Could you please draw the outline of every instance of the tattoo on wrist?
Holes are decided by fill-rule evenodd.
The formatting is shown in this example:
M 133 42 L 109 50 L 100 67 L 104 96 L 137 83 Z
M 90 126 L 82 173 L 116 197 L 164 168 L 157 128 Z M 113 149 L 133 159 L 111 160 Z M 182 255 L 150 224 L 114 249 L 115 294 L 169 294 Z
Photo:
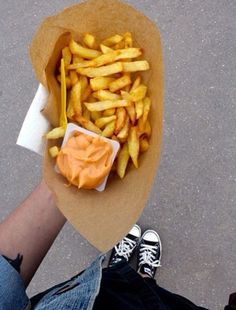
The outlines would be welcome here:
M 2 255 L 14 269 L 20 273 L 20 270 L 23 259 L 23 255 L 19 253 L 18 253 L 16 258 L 15 259 L 11 259 L 4 255 Z

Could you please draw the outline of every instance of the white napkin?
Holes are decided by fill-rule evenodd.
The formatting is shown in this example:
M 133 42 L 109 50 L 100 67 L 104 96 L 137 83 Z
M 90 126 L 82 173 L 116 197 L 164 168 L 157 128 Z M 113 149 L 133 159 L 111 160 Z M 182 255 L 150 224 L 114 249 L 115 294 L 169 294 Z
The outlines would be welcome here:
M 44 86 L 40 84 L 30 107 L 27 113 L 21 129 L 17 140 L 16 144 L 26 148 L 39 154 L 39 155 L 43 155 L 45 147 L 45 140 L 42 136 L 49 131 L 50 125 L 48 121 L 41 112 L 47 102 L 48 97 L 48 93 Z

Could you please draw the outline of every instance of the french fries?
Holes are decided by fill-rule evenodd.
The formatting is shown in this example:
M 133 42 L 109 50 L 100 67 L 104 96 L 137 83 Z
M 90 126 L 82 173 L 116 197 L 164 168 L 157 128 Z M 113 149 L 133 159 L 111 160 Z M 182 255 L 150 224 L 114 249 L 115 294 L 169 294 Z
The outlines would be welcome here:
M 130 32 L 126 32 L 124 35 L 125 48 L 128 48 L 133 46 L 133 42 L 132 35 Z
M 113 51 L 113 49 L 109 47 L 104 45 L 105 44 L 100 44 L 100 48 L 103 54 L 105 54 L 109 52 Z
M 47 133 L 45 137 L 47 138 L 45 139 L 52 140 L 62 138 L 64 137 L 66 129 L 63 127 L 58 127 L 53 129 L 48 133 Z
M 146 152 L 147 151 L 149 147 L 149 143 L 147 138 L 142 138 L 144 139 L 140 139 L 140 152 Z
M 99 111 L 92 111 L 91 113 L 90 111 L 91 118 L 94 123 L 97 119 L 98 119 L 102 117 L 102 113 Z
M 134 125 L 136 120 L 135 115 L 136 117 L 135 107 L 133 103 L 131 101 L 130 107 L 129 105 L 126 109 L 128 113 L 130 120 L 132 124 L 133 125 Z
M 93 49 L 86 48 L 77 43 L 73 40 L 72 39 L 69 45 L 69 46 L 71 53 L 77 55 L 86 59 L 92 59 L 96 58 L 101 55 L 101 52 Z
M 130 88 L 130 92 L 132 92 L 140 85 L 141 81 L 141 76 L 138 76 L 135 80 L 133 84 L 131 90 Z
M 102 133 L 102 137 L 103 136 L 108 138 L 112 136 L 114 132 L 116 123 L 115 124 L 115 120 L 111 121 L 113 122 L 108 123 Z
M 112 115 L 114 116 L 104 117 L 100 118 L 95 121 L 95 125 L 99 128 L 103 128 L 104 127 L 112 121 L 116 120 L 117 116 L 116 115 Z
M 108 76 L 113 74 L 118 73 L 123 71 L 123 65 L 121 62 L 117 62 L 106 66 L 102 66 L 97 68 L 80 68 L 76 71 L 82 75 L 84 75 L 90 77 L 95 77 Z
M 120 141 L 123 143 L 127 140 L 129 131 L 130 123 L 129 117 L 126 117 L 125 123 L 124 126 L 118 134 L 117 137 L 119 140 Z
M 126 74 L 121 77 L 117 79 L 109 84 L 109 88 L 111 92 L 116 92 L 121 89 L 128 85 L 130 85 L 132 82 L 129 74 Z
M 85 102 L 84 104 L 90 112 L 91 111 L 103 111 L 108 109 L 121 107 L 125 107 L 129 106 L 130 103 L 126 100 L 107 100 L 105 101 L 100 101 L 92 103 L 89 103 Z
M 135 107 L 136 119 L 138 120 L 143 114 L 143 109 L 144 107 L 143 102 L 141 99 L 140 101 L 136 101 L 135 103 Z
M 118 108 L 117 111 L 117 120 L 115 130 L 115 134 L 118 134 L 120 131 L 124 126 L 126 118 L 126 112 L 125 108 Z
M 72 87 L 70 95 L 70 101 L 72 102 L 68 104 L 71 105 L 73 108 L 74 113 L 78 115 L 81 115 L 82 111 L 81 99 L 82 85 L 81 81 L 79 81 Z
M 93 93 L 93 97 L 94 97 L 100 100 L 100 101 L 109 100 L 117 100 L 121 99 L 120 95 L 113 93 L 107 90 L 100 90 L 98 91 Z
M 121 94 L 123 98 L 124 99 L 136 102 L 136 101 L 140 101 L 140 100 L 144 99 L 147 91 L 147 87 L 144 85 L 142 84 L 140 85 L 129 93 L 130 92 L 122 91 L 121 90 Z
M 143 114 L 143 122 L 146 123 L 148 116 L 150 110 L 151 104 L 150 98 L 146 98 L 144 99 Z
M 96 49 L 97 47 L 96 41 L 94 36 L 92 34 L 86 33 L 84 36 L 83 40 L 85 44 L 86 45 L 90 48 L 92 49 Z
M 110 46 L 117 44 L 123 40 L 123 36 L 117 34 L 117 35 L 112 36 L 103 41 L 102 44 L 109 47 Z
M 128 145 L 129 153 L 135 167 L 138 168 L 138 159 L 140 144 L 139 146 L 138 129 L 137 127 L 131 127 L 130 130 L 128 140 Z
M 58 157 L 57 156 L 59 152 L 59 148 L 56 146 L 54 146 L 50 148 L 49 151 L 50 154 L 52 158 Z
M 95 91 L 107 89 L 109 88 L 110 83 L 114 81 L 116 79 L 109 77 L 96 77 L 92 79 L 90 79 L 90 85 L 93 91 Z
M 70 64 L 72 59 L 72 55 L 70 50 L 69 47 L 65 47 L 62 51 L 62 57 L 64 60 L 65 67 L 69 65 Z
M 117 173 L 118 175 L 121 179 L 124 178 L 126 170 L 130 156 L 128 147 L 128 143 L 125 143 L 120 151 L 118 155 L 117 162 Z
M 72 39 L 67 47 L 63 48 L 62 53 L 61 65 L 58 69 L 56 77 L 61 86 L 61 98 L 59 127 L 55 128 L 44 136 L 48 139 L 56 139 L 64 137 L 68 119 L 78 124 L 83 127 L 100 135 L 118 141 L 121 145 L 120 151 L 114 164 L 113 168 L 121 179 L 125 177 L 129 161 L 132 161 L 135 167 L 138 168 L 138 160 L 140 153 L 146 152 L 150 146 L 150 138 L 152 130 L 149 119 L 149 115 L 151 110 L 151 101 L 148 95 L 148 88 L 144 83 L 139 72 L 149 70 L 150 66 L 147 60 L 139 60 L 143 52 L 142 48 L 135 47 L 133 38 L 131 32 L 127 32 L 122 35 L 116 34 L 100 42 L 98 42 L 93 34 L 87 33 L 83 36 L 82 43 L 77 42 Z M 50 154 L 54 159 L 60 150 L 56 146 L 49 149 Z
M 144 71 L 149 70 L 150 67 L 148 62 L 144 60 L 144 61 L 127 62 L 123 62 L 123 71 L 126 72 L 131 72 Z
M 76 116 L 75 119 L 79 124 L 80 125 L 87 129 L 88 130 L 92 131 L 98 134 L 101 134 L 102 132 L 94 123 L 87 119 L 81 116 Z
M 115 114 L 116 112 L 116 108 L 111 108 L 106 110 L 105 110 L 101 113 L 103 113 L 103 116 L 111 116 Z

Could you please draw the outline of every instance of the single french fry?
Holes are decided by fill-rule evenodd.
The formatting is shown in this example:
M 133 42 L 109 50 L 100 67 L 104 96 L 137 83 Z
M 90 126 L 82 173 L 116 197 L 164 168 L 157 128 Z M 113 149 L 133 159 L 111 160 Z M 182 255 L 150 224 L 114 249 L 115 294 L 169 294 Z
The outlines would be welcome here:
M 65 134 L 66 128 L 64 127 L 58 127 L 53 129 L 45 135 L 46 139 L 50 140 L 52 139 L 56 139 L 63 138 Z
M 103 66 L 96 68 L 80 68 L 76 71 L 82 75 L 85 75 L 92 78 L 95 77 L 99 77 L 106 76 L 121 72 L 123 71 L 123 63 L 121 62 L 117 62 L 112 64 L 104 66 Z
M 88 82 L 88 78 L 85 76 L 80 76 L 81 90 L 81 94 L 83 94 L 83 93 L 89 84 Z
M 146 86 L 143 84 L 140 85 L 136 88 L 133 90 L 131 90 L 130 94 L 132 102 L 133 101 L 138 101 L 142 100 L 146 96 L 147 90 L 147 86 Z
M 152 132 L 151 126 L 149 121 L 147 119 L 143 133 L 145 135 L 149 138 L 151 135 L 151 130 Z
M 79 81 L 72 87 L 71 91 L 70 96 L 71 103 L 73 107 L 75 114 L 80 115 L 82 114 L 81 97 L 81 81 Z
M 61 127 L 66 128 L 67 124 L 66 108 L 67 96 L 66 84 L 65 67 L 65 63 L 63 57 L 61 60 L 61 67 L 60 65 L 61 71 L 61 99 L 60 116 L 60 120 L 59 122 Z
M 146 95 L 147 91 L 147 87 L 145 85 L 141 84 L 131 92 L 130 93 L 123 91 L 121 91 L 121 95 L 123 99 L 132 101 L 134 102 L 142 100 Z
M 91 117 L 90 113 L 92 113 L 87 109 L 85 107 L 83 114 L 83 116 L 85 119 L 90 121 L 90 115 Z
M 89 48 L 93 49 L 97 49 L 97 46 L 95 38 L 92 34 L 86 33 L 84 36 L 83 41 Z
M 107 90 L 100 90 L 98 91 L 93 93 L 93 96 L 101 101 L 108 100 L 117 100 L 121 99 L 120 95 L 113 93 Z
M 84 60 L 83 58 L 77 55 L 73 54 L 72 57 L 72 64 L 82 63 Z
M 109 47 L 118 43 L 122 41 L 123 40 L 123 36 L 117 34 L 117 35 L 112 36 L 106 39 L 102 42 L 102 44 Z
M 129 160 L 130 156 L 129 152 L 128 143 L 125 143 L 122 147 L 118 155 L 117 160 L 117 168 L 116 166 L 118 176 L 122 179 L 123 178 L 124 178 L 127 167 Z
M 121 77 L 110 83 L 109 88 L 111 92 L 115 92 L 125 87 L 126 86 L 131 84 L 131 80 L 130 75 L 126 74 Z
M 111 116 L 115 114 L 116 112 L 116 108 L 111 108 L 103 111 L 103 116 Z
M 146 123 L 150 110 L 151 106 L 151 102 L 150 98 L 146 97 L 143 101 L 143 122 Z
M 73 105 L 73 101 L 71 99 L 71 92 L 72 91 L 68 92 L 67 107 L 66 114 L 67 118 L 70 118 L 68 119 L 73 120 L 73 117 L 75 113 Z
M 126 62 L 123 62 L 123 71 L 126 72 L 130 72 L 145 71 L 149 69 L 150 67 L 149 63 L 145 60 L 141 60 L 143 61 Z
M 77 71 L 70 71 L 69 73 L 70 79 L 72 86 L 76 84 L 78 82 L 79 78 L 76 72 Z
M 58 157 L 57 156 L 59 153 L 59 148 L 56 146 L 52 146 L 54 147 L 49 148 L 49 152 L 52 158 Z
M 117 136 L 117 138 L 121 141 L 127 140 L 129 131 L 130 123 L 129 117 L 126 117 L 126 120 L 124 126 L 121 130 Z
M 113 50 L 109 52 L 101 55 L 101 56 L 98 57 L 93 60 L 94 65 L 91 66 L 98 67 L 117 61 L 115 60 L 117 60 L 120 53 L 120 51 L 117 51 Z
M 136 119 L 138 120 L 143 114 L 143 109 L 144 105 L 142 100 L 139 101 L 137 101 L 136 100 L 135 105 Z
M 102 117 L 102 112 L 97 111 L 94 111 L 90 112 L 90 113 L 92 121 L 94 121 L 94 122 L 98 119 Z
M 131 127 L 129 132 L 128 141 L 128 147 L 130 156 L 133 162 L 135 167 L 138 168 L 138 164 L 139 146 L 140 148 L 139 144 L 138 131 L 138 127 Z
M 123 49 L 117 50 L 119 53 L 117 57 L 116 56 L 116 60 L 126 59 L 130 59 L 140 57 L 138 56 L 142 55 L 142 51 L 141 48 L 125 48 L 127 49 Z
M 111 47 L 114 48 L 116 50 L 120 49 L 124 49 L 125 47 L 125 43 L 122 39 L 122 41 Z
M 109 84 L 115 80 L 114 78 L 108 77 L 97 77 L 90 79 L 90 84 L 93 91 L 101 90 L 103 89 L 107 89 L 109 88 Z
M 148 138 L 141 138 L 140 141 L 140 152 L 146 152 L 148 149 L 150 145 L 148 140 L 146 139 Z
M 92 90 L 89 84 L 85 89 L 83 93 L 82 92 L 81 100 L 82 102 L 86 101 L 91 94 L 92 94 Z
M 101 134 L 102 132 L 94 123 L 89 120 L 85 119 L 84 117 L 78 116 L 77 115 L 74 117 L 75 119 L 80 125 L 88 130 L 92 131 L 98 134 Z
M 125 48 L 128 48 L 133 46 L 133 42 L 132 35 L 130 32 L 126 32 L 124 35 Z
M 111 121 L 113 122 L 108 123 L 102 132 L 102 136 L 107 137 L 107 138 L 112 137 L 113 134 L 115 129 L 115 120 Z
M 67 118 L 71 119 L 72 121 L 73 119 L 74 114 L 75 116 L 75 112 L 73 107 L 73 103 L 71 99 L 70 100 L 71 96 L 69 96 L 68 105 L 66 115 L 67 113 Z
M 112 121 L 116 120 L 117 116 L 116 115 L 112 115 L 114 116 L 104 117 L 100 118 L 95 121 L 95 125 L 99 128 L 100 128 L 100 129 L 104 127 L 109 123 Z
M 151 131 L 152 131 L 150 123 L 148 120 L 145 123 L 144 120 L 143 115 L 138 121 L 138 127 L 139 137 L 141 137 L 145 136 L 149 138 L 151 135 Z
M 138 119 L 138 124 L 139 136 L 140 136 L 144 133 L 145 129 L 146 123 L 144 123 L 143 116 Z
M 136 116 L 135 107 L 133 102 L 132 101 L 128 107 L 126 107 L 126 109 L 128 114 L 131 121 L 132 125 L 134 125 L 136 120 Z
M 134 82 L 130 90 L 131 93 L 133 91 L 140 85 L 141 81 L 141 76 L 140 75 L 138 76 L 137 77 Z
M 113 49 L 102 44 L 100 44 L 100 48 L 103 54 L 109 53 L 109 52 L 113 51 Z
M 130 105 L 130 101 L 129 103 L 127 100 L 107 100 L 105 101 L 101 101 L 93 103 L 88 103 L 86 102 L 84 103 L 88 110 L 91 111 L 103 111 L 107 109 L 122 107 L 126 107 Z
M 140 48 L 127 48 L 129 49 L 124 49 L 112 50 L 96 58 L 91 61 L 87 62 L 87 66 L 90 67 L 94 66 L 95 67 L 99 67 L 116 61 L 124 59 L 128 59 L 135 58 L 141 55 L 143 53 L 142 52 Z M 69 67 L 75 69 L 76 64 Z
M 69 70 L 76 70 L 80 68 L 85 68 L 94 66 L 95 64 L 93 60 L 80 60 L 82 61 L 78 61 L 77 63 L 69 65 L 67 68 Z
M 86 48 L 77 43 L 73 40 L 71 40 L 69 46 L 71 53 L 77 55 L 86 59 L 93 59 L 101 55 L 101 52 L 97 50 L 93 49 Z
M 62 57 L 64 60 L 65 66 L 66 68 L 69 64 L 70 65 L 72 59 L 72 55 L 70 50 L 69 47 L 66 47 L 62 49 Z
M 115 134 L 118 134 L 120 131 L 124 126 L 126 118 L 126 112 L 125 108 L 118 108 L 116 114 L 117 114 L 117 118 L 115 130 Z

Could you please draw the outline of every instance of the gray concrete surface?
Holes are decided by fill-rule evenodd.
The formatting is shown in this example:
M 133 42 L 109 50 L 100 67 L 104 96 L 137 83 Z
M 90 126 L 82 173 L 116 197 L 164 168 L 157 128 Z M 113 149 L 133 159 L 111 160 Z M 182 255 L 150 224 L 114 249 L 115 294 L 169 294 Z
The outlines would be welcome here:
M 163 150 L 160 168 L 147 206 L 139 222 L 142 228 L 152 227 L 158 230 L 163 240 L 163 267 L 158 271 L 157 280 L 159 284 L 172 291 L 184 295 L 200 305 L 213 309 L 221 309 L 227 301 L 230 292 L 236 291 L 236 134 L 236 107 L 235 102 L 236 54 L 236 2 L 232 0 L 201 0 L 197 1 L 185 0 L 130 0 L 129 3 L 134 5 L 157 23 L 161 32 L 165 64 L 165 112 Z M 0 169 L 1 173 L 0 184 L 1 193 L 0 218 L 4 218 L 34 187 L 39 182 L 41 175 L 41 157 L 15 145 L 18 133 L 27 110 L 37 88 L 37 84 L 29 60 L 27 48 L 37 27 L 44 18 L 71 4 L 70 0 L 39 1 L 25 0 L 1 1 L 0 8 L 0 52 L 1 56 L 0 97 L 1 104 L 0 123 Z M 86 267 L 98 253 L 67 223 L 36 275 L 28 290 L 29 296 L 71 276 Z

